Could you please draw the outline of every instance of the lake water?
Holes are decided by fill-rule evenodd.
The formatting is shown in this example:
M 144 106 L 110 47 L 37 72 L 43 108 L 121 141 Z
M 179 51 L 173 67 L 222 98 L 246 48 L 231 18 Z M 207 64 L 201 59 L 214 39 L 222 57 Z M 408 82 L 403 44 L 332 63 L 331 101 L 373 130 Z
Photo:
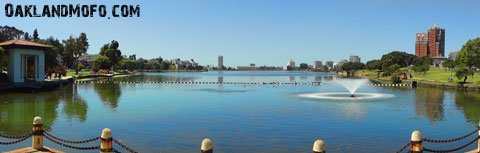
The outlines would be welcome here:
M 54 91 L 34 93 L 0 93 L 0 133 L 11 134 L 20 134 L 31 131 L 33 116 L 42 116 L 45 128 L 54 135 L 73 140 L 85 139 L 100 135 L 102 129 L 107 127 L 112 129 L 113 137 L 122 141 L 140 152 L 151 152 L 182 153 L 199 152 L 201 140 L 207 137 L 213 140 L 215 152 L 311 152 L 314 140 L 319 139 L 325 140 L 328 152 L 393 152 L 409 141 L 411 132 L 416 129 L 420 130 L 425 137 L 434 138 L 453 138 L 466 134 L 475 128 L 480 118 L 480 94 L 476 92 L 460 92 L 429 88 L 424 88 L 361 86 L 357 92 L 390 94 L 394 97 L 375 100 L 314 100 L 297 97 L 296 94 L 315 92 L 348 92 L 345 88 L 329 82 L 336 77 L 331 74 L 307 72 L 197 72 L 193 73 L 146 73 L 139 75 L 99 80 L 116 82 L 131 81 L 151 82 L 164 81 L 276 82 L 310 82 L 321 81 L 322 85 L 254 85 L 202 84 L 118 83 L 101 84 L 97 83 L 82 83 L 69 85 Z M 452 149 L 474 138 L 469 138 L 460 142 L 441 146 L 425 142 L 426 147 L 436 149 Z M 19 144 L 0 147 L 1 152 L 31 145 L 31 138 Z M 77 152 L 51 143 L 46 140 L 44 145 L 71 152 Z M 475 144 L 464 150 L 476 148 Z M 99 145 L 94 143 L 87 146 Z

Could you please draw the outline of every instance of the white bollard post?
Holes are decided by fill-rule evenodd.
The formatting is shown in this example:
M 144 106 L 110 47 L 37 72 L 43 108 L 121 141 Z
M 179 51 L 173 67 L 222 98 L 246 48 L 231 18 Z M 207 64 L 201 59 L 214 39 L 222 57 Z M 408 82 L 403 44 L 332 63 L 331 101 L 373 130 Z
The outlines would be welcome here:
M 206 138 L 202 140 L 201 147 L 201 153 L 213 153 L 213 144 L 211 140 L 207 138 Z
M 411 149 L 410 149 L 412 153 L 422 153 L 423 151 L 422 141 L 422 137 L 420 131 L 416 130 L 412 132 L 410 145 L 411 147 Z
M 316 140 L 314 143 L 313 148 L 313 153 L 326 153 L 326 150 L 324 141 L 320 140 Z

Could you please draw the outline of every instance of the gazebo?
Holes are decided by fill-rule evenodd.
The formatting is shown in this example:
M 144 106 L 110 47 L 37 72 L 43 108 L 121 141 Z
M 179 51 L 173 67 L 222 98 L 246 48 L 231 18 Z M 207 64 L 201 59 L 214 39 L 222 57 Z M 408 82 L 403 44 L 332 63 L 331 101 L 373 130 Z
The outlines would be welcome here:
M 22 86 L 43 85 L 45 80 L 45 51 L 51 50 L 52 46 L 34 42 L 23 40 L 15 39 L 0 43 L 0 47 L 4 48 L 8 56 L 8 73 L 9 81 L 16 86 Z

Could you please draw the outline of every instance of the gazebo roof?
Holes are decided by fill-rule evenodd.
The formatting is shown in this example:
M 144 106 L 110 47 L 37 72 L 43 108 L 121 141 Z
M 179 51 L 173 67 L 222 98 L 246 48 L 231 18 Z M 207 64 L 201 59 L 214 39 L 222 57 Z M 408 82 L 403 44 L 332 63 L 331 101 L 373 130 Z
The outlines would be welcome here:
M 0 47 L 7 49 L 12 48 L 17 48 L 32 49 L 45 50 L 49 50 L 54 47 L 49 45 L 34 42 L 25 40 L 14 39 L 12 40 L 11 40 L 3 42 L 0 43 Z

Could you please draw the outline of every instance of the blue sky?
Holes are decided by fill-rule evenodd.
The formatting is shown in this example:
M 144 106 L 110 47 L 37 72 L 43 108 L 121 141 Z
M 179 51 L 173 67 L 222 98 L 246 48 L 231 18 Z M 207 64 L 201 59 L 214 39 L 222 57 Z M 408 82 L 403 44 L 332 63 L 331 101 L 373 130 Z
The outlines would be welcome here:
M 52 36 L 66 40 L 70 35 L 77 36 L 81 31 L 86 33 L 90 43 L 89 53 L 93 54 L 98 53 L 101 46 L 113 40 L 118 40 L 123 54 L 137 54 L 137 57 L 150 58 L 161 56 L 167 59 L 175 58 L 194 59 L 203 65 L 216 63 L 217 55 L 223 55 L 225 65 L 233 66 L 250 64 L 283 66 L 291 58 L 298 63 L 311 63 L 315 60 L 321 61 L 347 59 L 350 54 L 360 55 L 363 61 L 380 58 L 382 54 L 397 50 L 414 53 L 415 33 L 425 31 L 434 24 L 446 29 L 446 54 L 453 50 L 459 50 L 467 40 L 480 36 L 480 22 L 477 9 L 480 1 L 472 0 L 419 1 L 415 0 L 371 0 L 367 1 L 353 0 L 340 0 L 336 1 L 318 0 L 173 0 L 153 0 L 135 1 L 131 0 L 115 1 L 62 1 L 47 0 L 43 1 L 0 1 L 1 9 L 6 3 L 19 4 L 35 4 L 40 7 L 46 4 L 105 4 L 109 13 L 113 4 L 141 5 L 141 18 L 34 18 L 8 18 L 3 11 L 0 15 L 0 25 L 10 25 L 31 33 L 37 28 L 41 38 Z

